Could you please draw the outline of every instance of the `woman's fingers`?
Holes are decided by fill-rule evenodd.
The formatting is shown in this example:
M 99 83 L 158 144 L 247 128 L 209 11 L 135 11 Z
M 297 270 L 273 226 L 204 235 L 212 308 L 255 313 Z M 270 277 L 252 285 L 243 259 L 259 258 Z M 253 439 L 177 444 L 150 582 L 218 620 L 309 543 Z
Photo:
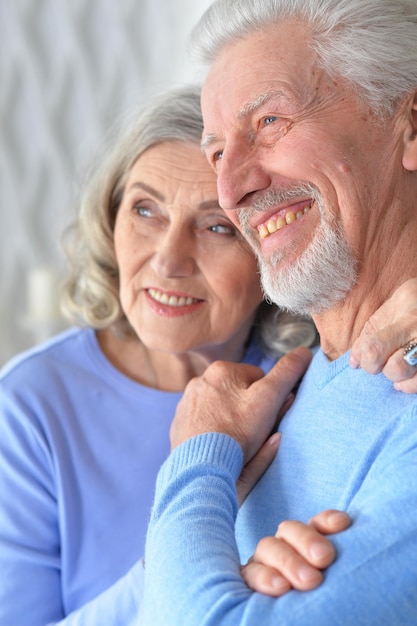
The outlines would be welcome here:
M 251 559 L 246 565 L 241 567 L 241 574 L 247 586 L 254 591 L 275 597 L 280 597 L 289 591 L 292 587 L 286 578 L 279 574 L 279 573 L 276 569 L 257 562 Z
M 317 587 L 323 580 L 322 570 L 330 566 L 336 557 L 336 552 L 332 542 L 325 536 L 343 531 L 351 525 L 351 519 L 347 514 L 336 510 L 326 510 L 311 518 L 308 524 L 292 520 L 283 522 L 279 525 L 276 535 L 264 538 L 259 542 L 254 555 L 247 565 L 242 568 L 242 575 L 247 585 L 253 590 L 276 597 L 282 595 L 292 588 L 302 591 L 306 591 Z
M 321 512 L 310 519 L 308 523 L 309 525 L 314 527 L 318 532 L 325 535 L 332 534 L 344 531 L 351 525 L 352 521 L 349 515 L 342 511 L 330 509 Z
M 255 562 L 264 564 L 266 566 L 275 569 L 277 573 L 283 577 L 290 583 L 291 587 L 300 590 L 308 590 L 314 588 L 320 584 L 322 580 L 322 573 L 318 566 L 311 565 L 312 560 L 320 563 L 324 560 L 322 554 L 324 551 L 331 552 L 331 557 L 325 559 L 326 563 L 332 562 L 334 555 L 334 550 L 329 541 L 324 540 L 329 546 L 321 544 L 318 546 L 312 546 L 313 555 L 305 556 L 309 551 L 305 544 L 299 545 L 297 549 L 287 542 L 282 538 L 276 536 L 274 537 L 265 537 L 259 542 L 253 558 Z M 295 524 L 295 522 L 285 522 L 285 524 Z M 317 558 L 316 552 L 321 556 Z
M 236 484 L 237 494 L 239 506 L 240 506 L 274 459 L 278 450 L 281 438 L 281 433 L 274 433 L 263 445 L 257 453 L 248 464 L 244 467 Z

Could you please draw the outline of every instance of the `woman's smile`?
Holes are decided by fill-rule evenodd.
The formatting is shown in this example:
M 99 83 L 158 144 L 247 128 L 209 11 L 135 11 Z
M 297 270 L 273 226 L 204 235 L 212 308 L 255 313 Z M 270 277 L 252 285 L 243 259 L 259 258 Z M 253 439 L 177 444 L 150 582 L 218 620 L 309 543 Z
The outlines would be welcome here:
M 195 312 L 205 301 L 202 299 L 195 298 L 188 295 L 176 293 L 155 288 L 149 288 L 144 290 L 149 307 L 156 313 L 163 316 L 180 316 L 189 314 Z

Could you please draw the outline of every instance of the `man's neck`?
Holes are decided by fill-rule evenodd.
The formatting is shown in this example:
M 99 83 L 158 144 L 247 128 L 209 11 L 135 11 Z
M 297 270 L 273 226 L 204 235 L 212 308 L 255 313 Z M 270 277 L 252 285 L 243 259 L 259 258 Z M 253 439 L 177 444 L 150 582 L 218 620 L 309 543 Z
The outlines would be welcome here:
M 321 348 L 330 360 L 334 360 L 350 349 L 353 343 L 359 336 L 365 324 L 371 317 L 405 280 L 417 276 L 417 267 L 412 270 L 402 271 L 402 275 L 395 280 L 389 280 L 389 273 L 382 272 L 377 277 L 386 276 L 386 281 L 377 280 L 373 283 L 369 280 L 361 279 L 349 293 L 344 300 L 331 309 L 313 316 L 314 321 L 320 335 Z M 390 323 L 390 319 L 386 319 L 386 326 Z

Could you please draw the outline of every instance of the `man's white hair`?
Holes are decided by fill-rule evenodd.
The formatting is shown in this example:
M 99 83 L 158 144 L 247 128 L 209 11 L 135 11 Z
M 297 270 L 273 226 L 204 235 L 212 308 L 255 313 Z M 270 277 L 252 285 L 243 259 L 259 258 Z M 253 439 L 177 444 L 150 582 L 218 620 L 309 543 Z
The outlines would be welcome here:
M 191 48 L 202 60 L 211 63 L 224 46 L 257 30 L 286 19 L 299 19 L 304 20 L 310 33 L 310 46 L 318 55 L 318 63 L 330 76 L 343 77 L 352 83 L 359 97 L 370 105 L 374 113 L 382 118 L 390 116 L 398 103 L 417 86 L 417 0 L 216 0 L 207 10 L 197 24 L 191 36 Z

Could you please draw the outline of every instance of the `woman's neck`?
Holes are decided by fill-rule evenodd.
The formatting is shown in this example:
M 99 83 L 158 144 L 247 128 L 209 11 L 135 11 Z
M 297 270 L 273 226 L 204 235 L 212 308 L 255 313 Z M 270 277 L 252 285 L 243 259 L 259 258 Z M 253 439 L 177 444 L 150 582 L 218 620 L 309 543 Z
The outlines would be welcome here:
M 174 392 L 183 391 L 188 382 L 193 378 L 203 374 L 209 364 L 215 360 L 220 359 L 238 361 L 243 357 L 244 346 L 239 346 L 231 350 L 226 348 L 207 351 L 190 351 L 183 353 L 171 353 L 155 350 L 150 350 L 139 341 L 133 338 L 125 339 L 118 336 L 109 328 L 96 333 L 100 347 L 105 356 L 116 369 L 129 378 L 143 385 L 156 389 Z

